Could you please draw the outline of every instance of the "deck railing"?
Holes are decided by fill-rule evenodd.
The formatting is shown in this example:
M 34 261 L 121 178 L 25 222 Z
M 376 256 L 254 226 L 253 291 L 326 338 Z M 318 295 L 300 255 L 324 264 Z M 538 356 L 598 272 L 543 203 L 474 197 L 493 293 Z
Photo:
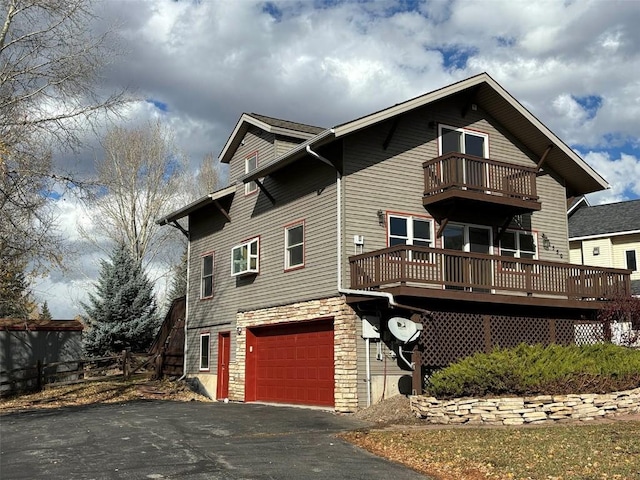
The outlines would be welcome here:
M 424 193 L 425 197 L 439 194 L 452 189 L 462 189 L 515 198 L 523 200 L 538 201 L 536 186 L 536 168 L 515 165 L 479 157 L 458 153 L 449 153 L 423 163 L 425 188 Z
M 630 294 L 630 274 L 628 270 L 614 269 L 491 255 L 415 246 L 400 245 L 350 257 L 351 289 L 373 290 L 407 284 L 436 288 L 445 288 L 487 293 L 517 294 L 556 296 L 571 299 L 606 299 Z

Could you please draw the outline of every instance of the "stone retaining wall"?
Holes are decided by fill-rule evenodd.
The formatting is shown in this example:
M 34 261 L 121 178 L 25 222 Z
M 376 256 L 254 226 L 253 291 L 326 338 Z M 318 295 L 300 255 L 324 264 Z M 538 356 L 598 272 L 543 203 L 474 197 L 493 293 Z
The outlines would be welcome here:
M 488 398 L 482 399 L 466 398 L 447 400 L 438 400 L 434 397 L 414 396 L 410 398 L 411 409 L 416 415 L 429 423 L 438 424 L 508 425 L 538 424 L 576 420 L 586 421 L 623 414 L 640 413 L 640 388 L 607 394 L 589 394 L 549 396 L 549 395 L 519 398 Z

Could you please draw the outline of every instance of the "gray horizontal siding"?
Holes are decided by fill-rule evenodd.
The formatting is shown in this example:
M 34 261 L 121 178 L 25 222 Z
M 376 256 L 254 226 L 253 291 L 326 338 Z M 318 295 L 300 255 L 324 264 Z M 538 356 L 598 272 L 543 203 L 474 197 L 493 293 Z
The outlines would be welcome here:
M 275 135 L 261 130 L 252 125 L 247 132 L 243 140 L 243 144 L 240 145 L 229 163 L 229 178 L 230 184 L 235 183 L 239 178 L 245 174 L 245 165 L 244 161 L 247 157 L 255 152 L 258 152 L 258 166 L 261 166 L 275 158 L 275 146 L 274 148 Z
M 489 135 L 489 154 L 491 159 L 531 167 L 539 161 L 525 149 L 506 128 L 498 125 L 481 111 L 469 110 L 462 118 L 463 104 L 442 102 L 436 105 L 411 112 L 400 119 L 391 138 L 389 134 L 394 125 L 391 120 L 354 134 L 344 140 L 343 146 L 345 176 L 343 182 L 343 199 L 345 216 L 344 233 L 344 245 L 345 267 L 349 264 L 345 258 L 354 253 L 353 235 L 365 236 L 364 252 L 376 250 L 387 246 L 387 228 L 378 222 L 377 210 L 429 216 L 422 203 L 424 186 L 422 162 L 438 156 L 437 123 L 480 131 Z M 553 175 L 538 176 L 537 184 L 542 210 L 531 215 L 524 216 L 523 223 L 538 233 L 539 255 L 541 259 L 568 262 L 568 246 L 565 189 L 561 181 Z M 372 376 L 408 374 L 388 358 L 386 364 L 375 360 L 375 349 L 373 343 L 370 358 Z M 365 341 L 360 339 L 358 343 L 358 397 L 366 400 Z M 551 239 L 555 247 L 554 251 L 542 249 L 542 232 Z M 343 285 L 349 285 L 348 267 L 344 268 Z M 386 149 L 382 146 L 390 138 Z
M 264 179 L 264 186 L 275 199 L 274 206 L 263 192 L 245 196 L 243 185 L 238 185 L 229 212 L 231 222 L 227 221 L 212 205 L 190 216 L 191 238 L 189 293 L 189 315 L 190 343 L 196 348 L 188 355 L 190 372 L 197 372 L 200 330 L 231 331 L 231 362 L 235 361 L 235 320 L 237 312 L 262 308 L 336 295 L 335 237 L 336 233 L 336 200 L 335 171 L 326 165 L 314 159 L 302 159 L 281 173 L 277 173 Z M 231 251 L 233 247 L 252 237 L 260 237 L 260 274 L 241 278 L 231 276 Z M 298 221 L 305 221 L 305 268 L 284 272 L 284 232 L 285 226 Z M 214 252 L 214 297 L 200 301 L 201 257 L 208 252 Z M 247 152 L 238 150 L 230 165 L 242 163 Z M 254 142 L 257 137 L 250 132 L 247 137 L 251 136 Z M 244 145 L 251 148 L 248 139 Z M 211 365 L 213 374 L 217 365 Z M 217 345 L 212 355 L 217 353 Z

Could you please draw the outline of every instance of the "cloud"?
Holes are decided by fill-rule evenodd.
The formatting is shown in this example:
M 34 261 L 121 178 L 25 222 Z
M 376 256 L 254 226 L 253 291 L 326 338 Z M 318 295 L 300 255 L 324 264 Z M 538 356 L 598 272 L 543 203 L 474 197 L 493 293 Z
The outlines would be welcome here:
M 104 22 L 95 28 L 101 32 L 112 26 L 120 41 L 121 53 L 103 72 L 105 90 L 129 86 L 140 100 L 130 104 L 119 121 L 133 126 L 158 117 L 175 129 L 177 141 L 190 158 L 194 172 L 204 155 L 212 151 L 217 156 L 242 112 L 255 112 L 325 127 L 333 126 L 486 70 L 562 139 L 585 154 L 585 159 L 610 181 L 613 189 L 593 196 L 596 202 L 640 197 L 638 162 L 640 153 L 640 55 L 640 10 L 635 2 L 515 2 L 508 0 L 485 2 L 370 2 L 352 1 L 330 2 L 187 1 L 157 0 L 114 0 L 97 4 Z M 101 151 L 96 137 L 87 134 L 88 149 L 77 155 L 57 155 L 56 160 L 70 169 L 89 176 Z M 72 203 L 62 209 L 66 226 L 81 218 Z M 77 264 L 88 266 L 97 259 L 88 256 Z M 90 267 L 88 276 L 95 278 L 95 267 Z M 71 230 L 65 230 L 71 239 L 76 238 Z
M 589 199 L 592 204 L 608 203 L 636 198 L 640 197 L 640 157 L 622 153 L 616 158 L 612 158 L 611 153 L 600 151 L 590 151 L 582 156 L 595 170 L 602 173 L 611 186 L 609 190 L 589 195 Z

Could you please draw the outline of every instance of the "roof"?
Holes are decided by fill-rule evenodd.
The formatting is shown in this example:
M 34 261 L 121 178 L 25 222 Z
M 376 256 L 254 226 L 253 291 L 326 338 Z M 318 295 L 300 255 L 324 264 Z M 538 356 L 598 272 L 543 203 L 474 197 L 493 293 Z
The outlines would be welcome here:
M 19 331 L 81 331 L 84 329 L 84 325 L 78 320 L 50 320 L 30 319 L 26 320 L 22 319 L 6 318 L 0 318 L 0 331 L 4 330 Z
M 633 233 L 640 233 L 640 199 L 637 200 L 583 207 L 575 211 L 568 220 L 569 230 L 569 240 L 575 240 L 585 238 L 618 235 Z
M 323 131 L 325 128 L 289 121 L 290 120 L 279 119 L 258 114 L 254 113 L 249 114 L 255 118 L 274 127 L 277 127 L 294 131 L 307 133 L 315 135 Z
M 564 178 L 571 195 L 583 194 L 601 190 L 609 187 L 608 183 L 577 154 L 485 72 L 445 87 L 323 131 L 295 148 L 256 169 L 252 173 L 241 178 L 245 183 L 264 176 L 285 166 L 304 155 L 303 148 L 313 148 L 418 108 L 420 108 L 454 95 L 464 95 L 468 101 L 477 104 L 493 118 L 510 130 L 526 148 L 539 158 L 543 157 L 548 148 L 552 146 L 545 159 L 543 169 L 548 167 Z M 228 161 L 230 157 L 223 157 Z
M 253 125 L 267 132 L 300 139 L 301 140 L 306 140 L 313 137 L 323 131 L 323 128 L 271 117 L 253 113 L 243 113 L 233 130 L 223 148 L 219 156 L 219 161 L 223 163 L 228 163 L 239 146 L 248 129 Z
M 567 210 L 567 215 L 570 216 L 576 211 L 581 208 L 587 206 L 591 206 L 586 196 L 582 195 L 581 196 L 572 198 L 568 203 Z
M 233 185 L 209 194 L 199 199 L 198 199 L 184 207 L 173 212 L 157 220 L 156 223 L 160 225 L 165 225 L 187 216 L 191 213 L 222 198 L 233 195 L 236 189 L 235 185 Z

